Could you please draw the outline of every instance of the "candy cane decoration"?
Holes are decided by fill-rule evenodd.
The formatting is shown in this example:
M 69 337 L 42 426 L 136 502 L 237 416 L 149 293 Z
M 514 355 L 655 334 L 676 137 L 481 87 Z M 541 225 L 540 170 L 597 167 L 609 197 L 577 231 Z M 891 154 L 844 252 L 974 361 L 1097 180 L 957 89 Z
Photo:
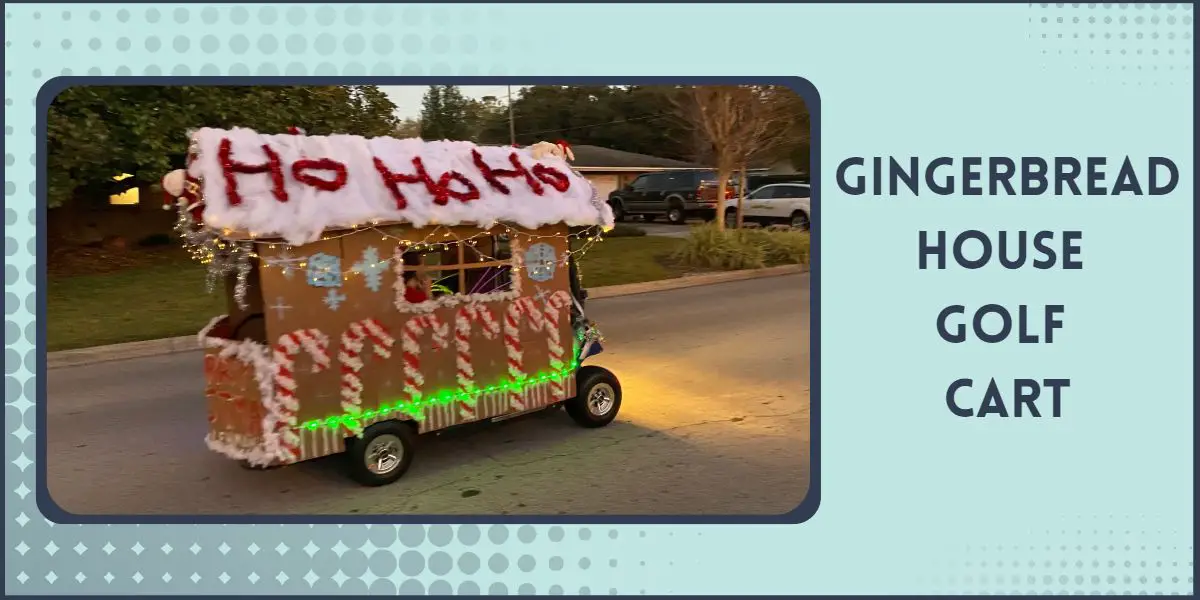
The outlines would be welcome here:
M 550 363 L 553 370 L 561 370 L 564 364 L 563 357 L 565 352 L 561 344 L 560 311 L 571 303 L 570 296 L 564 291 L 559 290 L 547 296 L 544 305 L 539 309 L 533 298 L 523 297 L 511 303 L 505 315 L 504 332 L 509 371 L 514 381 L 520 382 L 525 376 L 522 345 L 519 336 L 522 316 L 534 332 L 546 331 L 548 343 Z M 509 391 L 509 406 L 515 411 L 527 410 L 524 388 L 514 388 Z M 565 397 L 565 391 L 560 378 L 553 378 L 551 382 L 551 389 L 556 400 Z
M 328 353 L 328 336 L 315 329 L 301 329 L 281 336 L 274 349 L 274 362 L 276 366 L 274 400 L 277 405 L 272 412 L 272 429 L 280 438 L 280 458 L 286 461 L 293 462 L 300 458 L 300 438 L 296 428 L 297 424 L 296 415 L 299 409 L 299 404 L 296 398 L 295 359 L 302 348 L 313 360 L 312 373 L 320 373 L 330 366 L 330 357 Z
M 505 315 L 504 330 L 506 349 L 508 356 L 508 370 L 514 381 L 519 382 L 525 377 L 523 355 L 523 349 L 520 339 L 520 326 L 524 317 L 534 331 L 541 331 L 543 327 L 544 313 L 538 310 L 532 299 L 528 297 L 523 297 L 511 302 Z M 509 391 L 509 400 L 510 408 L 517 412 L 527 410 L 523 387 L 515 386 Z
M 476 416 L 474 410 L 476 402 L 473 364 L 470 349 L 470 338 L 473 323 L 478 323 L 482 326 L 484 336 L 488 339 L 493 339 L 500 333 L 500 325 L 495 321 L 490 308 L 480 304 L 463 305 L 457 312 L 455 325 L 456 329 L 455 336 L 457 371 L 457 381 L 460 389 L 469 396 L 458 403 L 459 413 L 465 420 L 474 420 Z
M 543 306 L 547 339 L 548 343 L 550 367 L 557 373 L 550 381 L 552 396 L 555 401 L 564 399 L 566 395 L 562 377 L 557 374 L 563 367 L 564 350 L 561 343 L 561 330 L 559 326 L 561 311 L 571 304 L 571 296 L 564 291 L 560 290 L 550 295 Z
M 344 413 L 352 417 L 346 421 L 346 426 L 355 437 L 361 433 L 362 427 L 359 418 L 362 412 L 361 406 L 363 386 L 359 374 L 363 367 L 361 355 L 366 340 L 370 340 L 377 360 L 389 358 L 395 342 L 385 327 L 375 320 L 369 318 L 352 323 L 342 335 L 338 361 L 342 364 L 341 394 L 342 398 L 341 406 Z
M 519 298 L 511 302 L 506 312 L 503 327 L 505 347 L 507 356 L 508 370 L 514 381 L 519 381 L 523 376 L 523 351 L 519 336 L 520 317 L 526 304 L 526 298 Z M 517 411 L 525 410 L 524 400 L 521 390 L 511 389 L 509 395 L 510 408 Z
M 427 329 L 431 332 L 435 348 L 439 351 L 448 347 L 448 329 L 433 312 L 411 317 L 405 324 L 401 338 L 401 344 L 403 355 L 405 379 L 404 391 L 415 401 L 419 399 L 424 382 L 420 364 L 420 346 L 418 341 Z M 412 411 L 412 416 L 417 419 L 423 418 L 421 411 Z

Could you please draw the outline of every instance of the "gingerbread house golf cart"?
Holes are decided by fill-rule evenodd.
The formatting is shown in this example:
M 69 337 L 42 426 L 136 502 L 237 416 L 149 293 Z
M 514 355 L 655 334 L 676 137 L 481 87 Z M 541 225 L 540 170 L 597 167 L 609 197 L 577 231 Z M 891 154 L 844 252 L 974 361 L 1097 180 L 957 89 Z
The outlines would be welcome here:
M 462 142 L 292 134 L 262 134 L 246 129 L 191 131 L 187 166 L 163 178 L 168 207 L 179 210 L 178 231 L 193 254 L 208 265 L 211 284 L 228 292 L 228 314 L 213 319 L 198 335 L 203 349 L 209 424 L 207 443 L 212 450 L 255 467 L 272 467 L 345 452 L 350 474 L 366 485 L 383 485 L 399 479 L 411 464 L 416 436 L 464 424 L 499 419 L 558 406 L 585 428 L 603 426 L 613 421 L 621 405 L 621 386 L 610 371 L 580 363 L 600 350 L 599 334 L 586 317 L 573 257 L 612 225 L 612 211 L 570 165 L 567 145 L 540 143 L 528 148 L 484 147 Z

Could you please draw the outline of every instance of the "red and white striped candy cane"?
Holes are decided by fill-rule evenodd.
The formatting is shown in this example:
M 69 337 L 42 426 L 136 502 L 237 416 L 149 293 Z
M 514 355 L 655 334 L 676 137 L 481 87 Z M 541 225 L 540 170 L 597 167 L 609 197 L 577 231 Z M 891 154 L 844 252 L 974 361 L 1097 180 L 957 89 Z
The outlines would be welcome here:
M 404 388 L 406 393 L 414 400 L 418 399 L 424 384 L 424 380 L 420 365 L 420 356 L 421 348 L 419 344 L 419 339 L 428 329 L 431 333 L 435 349 L 441 350 L 448 347 L 447 335 L 449 330 L 434 313 L 411 316 L 406 323 L 401 335 L 401 344 L 404 363 L 405 383 Z M 423 418 L 423 413 L 413 411 L 412 416 L 417 419 Z
M 520 339 L 520 329 L 523 317 L 534 331 L 541 331 L 543 327 L 544 314 L 529 297 L 523 297 L 512 301 L 507 309 L 503 326 L 506 349 L 508 357 L 508 370 L 514 381 L 521 381 L 525 375 L 524 371 L 523 348 Z M 527 409 L 524 397 L 525 390 L 520 387 L 515 387 L 509 391 L 509 400 L 510 408 L 515 411 L 522 411 Z
M 274 349 L 274 360 L 276 367 L 271 429 L 279 438 L 281 457 L 286 463 L 298 460 L 300 455 L 300 438 L 296 429 L 297 423 L 296 417 L 300 404 L 296 398 L 295 359 L 302 348 L 313 360 L 312 372 L 317 373 L 324 371 L 330 364 L 330 357 L 328 353 L 328 336 L 315 329 L 301 329 L 281 336 Z
M 341 404 L 343 412 L 351 416 L 346 425 L 354 436 L 361 433 L 361 423 L 357 420 L 362 411 L 361 407 L 363 386 L 359 374 L 364 366 L 361 356 L 366 340 L 371 341 L 374 354 L 378 360 L 389 358 L 395 341 L 384 326 L 374 319 L 367 318 L 350 324 L 347 330 L 342 334 L 338 360 L 342 363 Z
M 488 339 L 494 339 L 501 329 L 488 307 L 480 304 L 463 305 L 456 314 L 455 326 L 456 330 L 455 335 L 457 374 L 457 381 L 461 390 L 469 395 L 467 399 L 458 401 L 459 414 L 466 420 L 472 420 L 476 418 L 474 407 L 476 403 L 474 373 L 470 348 L 470 338 L 473 323 L 480 323 L 484 336 Z
M 565 390 L 562 379 L 558 373 L 563 367 L 564 350 L 561 343 L 560 317 L 562 310 L 571 304 L 571 298 L 567 292 L 559 290 L 548 296 L 543 307 L 550 365 L 557 374 L 550 380 L 550 384 L 553 400 L 557 401 L 565 398 Z

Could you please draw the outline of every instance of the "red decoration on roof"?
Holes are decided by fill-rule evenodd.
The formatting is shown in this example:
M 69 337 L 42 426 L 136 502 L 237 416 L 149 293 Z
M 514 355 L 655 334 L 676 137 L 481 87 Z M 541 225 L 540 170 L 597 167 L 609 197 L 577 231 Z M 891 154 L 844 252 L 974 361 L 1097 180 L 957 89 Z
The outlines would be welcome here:
M 279 156 L 269 145 L 263 144 L 261 148 L 267 158 L 267 162 L 258 164 L 249 164 L 238 161 L 232 157 L 232 141 L 227 138 L 222 138 L 218 150 L 218 155 L 226 186 L 226 195 L 231 206 L 241 205 L 243 199 L 238 191 L 237 174 L 254 174 L 269 173 L 272 180 L 272 192 L 276 200 L 287 203 L 288 199 L 282 168 L 282 162 Z
M 567 160 L 572 161 L 574 160 L 574 155 L 568 142 L 560 139 L 554 143 L 562 150 L 564 158 Z
M 472 150 L 474 164 L 481 173 L 490 186 L 501 193 L 506 195 L 510 194 L 510 190 L 499 178 L 523 179 L 534 194 L 543 195 L 544 189 L 533 173 L 520 163 L 518 155 L 514 152 L 509 155 L 509 160 L 514 169 L 494 168 L 488 165 L 478 150 Z

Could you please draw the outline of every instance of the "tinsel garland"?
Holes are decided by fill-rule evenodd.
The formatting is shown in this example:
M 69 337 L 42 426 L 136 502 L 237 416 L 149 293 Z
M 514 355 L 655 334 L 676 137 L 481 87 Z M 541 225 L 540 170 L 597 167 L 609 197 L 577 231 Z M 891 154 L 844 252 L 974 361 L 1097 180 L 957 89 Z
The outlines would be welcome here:
M 240 309 L 249 308 L 245 299 L 248 289 L 248 279 L 253 267 L 251 260 L 254 254 L 253 242 L 229 242 L 223 239 L 215 232 L 202 225 L 195 224 L 185 204 L 182 200 L 179 207 L 175 230 L 182 240 L 184 248 L 194 257 L 207 265 L 206 287 L 209 294 L 214 291 L 218 282 L 231 273 L 235 273 L 234 299 Z

